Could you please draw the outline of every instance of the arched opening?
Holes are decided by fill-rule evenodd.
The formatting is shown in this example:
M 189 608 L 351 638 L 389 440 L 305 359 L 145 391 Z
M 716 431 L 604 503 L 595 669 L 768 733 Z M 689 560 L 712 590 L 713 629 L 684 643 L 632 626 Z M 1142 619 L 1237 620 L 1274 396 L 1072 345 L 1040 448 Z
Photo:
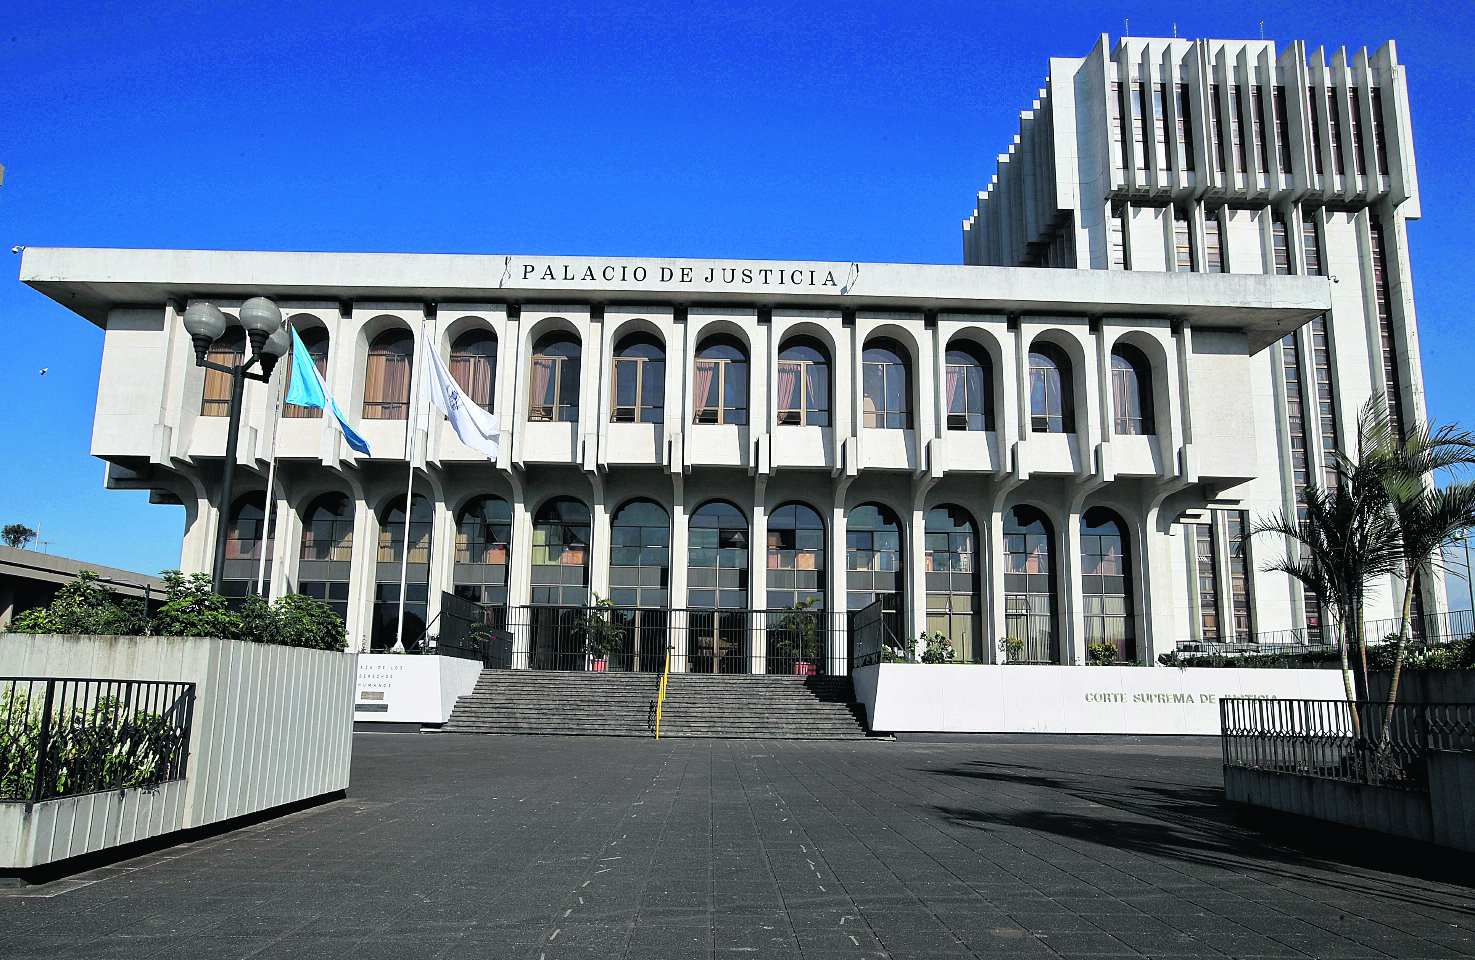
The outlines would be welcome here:
M 824 609 L 826 596 L 826 545 L 824 524 L 818 512 L 804 503 L 786 503 L 772 512 L 768 519 L 767 604 L 769 609 L 783 609 L 805 604 L 815 609 Z
M 1037 341 L 1030 347 L 1029 362 L 1031 424 L 1032 432 L 1051 433 L 1075 433 L 1073 388 L 1070 360 L 1060 347 L 1045 341 Z
M 912 429 L 913 425 L 910 401 L 910 382 L 909 353 L 901 344 L 891 338 L 875 338 L 866 343 L 862 354 L 864 407 L 863 426 L 868 428 L 889 429 Z
M 492 331 L 484 329 L 474 329 L 461 334 L 452 345 L 450 359 L 450 371 L 453 378 L 470 400 L 488 411 L 493 411 L 495 390 L 498 345 L 496 336 Z
M 371 345 L 368 357 L 364 393 L 363 415 L 365 419 L 404 420 L 408 414 L 414 346 L 414 336 L 409 330 L 394 328 L 379 334 Z
M 904 552 L 902 548 L 902 531 L 898 517 L 889 507 L 875 503 L 867 503 L 852 509 L 847 520 L 847 605 L 850 610 L 860 609 L 878 600 L 884 601 L 884 610 L 899 612 L 905 609 Z
M 309 359 L 316 368 L 320 376 L 326 377 L 330 338 L 326 327 L 315 326 L 298 331 L 298 335 L 307 351 Z M 283 414 L 284 418 L 322 418 L 322 408 L 301 406 L 294 404 L 283 404 Z M 285 389 L 290 391 L 291 381 L 291 364 L 287 362 L 285 374 L 287 379 Z
M 454 585 L 456 595 L 479 604 L 506 610 L 512 515 L 510 503 L 500 497 L 487 495 L 474 498 L 465 505 L 458 514 Z M 493 614 L 493 622 L 505 624 L 505 613 L 500 616 Z
M 970 513 L 957 505 L 940 505 L 929 510 L 925 519 L 925 577 L 927 593 L 927 631 L 932 634 L 942 634 L 952 642 L 954 660 L 974 663 L 982 659 L 981 601 L 979 588 L 978 529 Z
M 689 667 L 693 672 L 748 673 L 748 628 L 749 527 L 744 514 L 733 504 L 723 501 L 711 501 L 701 506 L 690 518 L 688 536 Z
M 341 493 L 327 493 L 316 497 L 302 514 L 303 523 L 298 565 L 297 591 L 327 604 L 346 622 L 349 598 L 351 566 L 353 546 L 354 504 L 349 497 Z
M 1129 344 L 1118 344 L 1112 349 L 1111 358 L 1114 433 L 1118 435 L 1155 435 L 1154 414 L 1150 363 L 1141 350 Z
M 399 638 L 407 648 L 419 645 L 424 638 L 428 603 L 433 511 L 431 502 L 426 496 L 415 494 L 411 500 L 407 525 L 405 496 L 396 497 L 381 510 L 377 557 L 374 617 L 371 635 L 371 649 L 382 650 L 391 648 Z M 404 622 L 399 624 L 401 561 L 405 563 L 404 577 L 405 585 Z
M 611 522 L 610 599 L 619 609 L 613 615 L 613 620 L 625 629 L 618 649 L 610 652 L 609 668 L 648 671 L 661 669 L 667 641 L 669 590 L 670 519 L 666 509 L 651 500 L 638 499 L 627 502 L 615 514 Z
M 1056 603 L 1056 573 L 1053 555 L 1054 530 L 1049 520 L 1041 510 L 1020 504 L 1004 514 L 1005 650 L 1010 662 L 1059 663 Z
M 828 354 L 823 344 L 814 337 L 798 336 L 786 341 L 780 351 L 776 373 L 778 425 L 830 426 L 830 386 Z
M 651 334 L 640 332 L 624 336 L 616 347 L 613 362 L 613 376 L 611 408 L 611 421 L 622 423 L 662 423 L 664 418 L 665 359 L 664 347 L 660 340 Z
M 961 431 L 994 431 L 992 360 L 987 351 L 971 341 L 958 340 L 949 345 L 945 355 L 946 369 L 945 389 L 947 409 L 947 429 Z
M 588 574 L 591 515 L 588 506 L 575 498 L 555 498 L 543 504 L 534 517 L 531 565 L 532 603 L 543 605 L 582 606 L 588 602 Z
M 245 494 L 235 500 L 227 528 L 226 557 L 221 593 L 228 601 L 229 609 L 238 609 L 242 600 L 249 594 L 255 594 L 263 549 L 266 557 L 264 587 L 268 596 L 272 562 L 272 540 L 277 519 L 273 515 L 270 532 L 265 529 L 265 492 L 258 491 Z
M 233 380 L 228 373 L 205 368 L 200 416 L 221 417 L 228 416 Z M 244 328 L 238 325 L 228 327 L 223 335 L 212 343 L 207 354 L 207 361 L 228 366 L 235 366 L 245 362 L 247 340 Z
M 529 413 L 529 420 L 547 422 L 577 422 L 580 384 L 581 344 L 575 336 L 560 330 L 544 335 L 535 345 L 532 360 Z
M 1114 661 L 1135 662 L 1137 658 L 1132 601 L 1128 528 L 1118 515 L 1104 507 L 1092 507 L 1081 516 L 1082 589 L 1084 605 L 1084 637 L 1092 660 L 1102 659 L 1089 648 L 1109 643 L 1115 650 Z
M 719 333 L 704 340 L 696 355 L 694 363 L 694 424 L 746 424 L 748 407 L 748 363 L 745 346 L 735 337 Z

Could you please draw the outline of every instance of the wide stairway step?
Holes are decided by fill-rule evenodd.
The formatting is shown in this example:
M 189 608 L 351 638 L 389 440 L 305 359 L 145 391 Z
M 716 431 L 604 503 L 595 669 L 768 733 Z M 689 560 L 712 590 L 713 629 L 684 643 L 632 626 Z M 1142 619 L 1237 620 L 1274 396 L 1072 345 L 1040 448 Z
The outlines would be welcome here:
M 473 693 L 458 699 L 444 732 L 652 737 L 654 733 L 654 708 L 659 686 L 658 674 L 537 671 L 531 670 L 483 670 Z M 866 737 L 863 709 L 854 700 L 853 686 L 849 677 L 819 677 L 671 674 L 661 717 L 661 737 L 824 739 L 858 739 Z

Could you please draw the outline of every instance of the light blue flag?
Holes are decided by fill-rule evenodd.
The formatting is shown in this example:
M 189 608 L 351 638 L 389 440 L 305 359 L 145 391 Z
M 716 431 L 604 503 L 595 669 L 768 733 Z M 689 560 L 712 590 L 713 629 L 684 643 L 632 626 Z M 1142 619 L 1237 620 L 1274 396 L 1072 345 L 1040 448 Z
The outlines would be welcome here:
M 328 410 L 336 420 L 346 441 L 353 450 L 366 455 L 370 454 L 368 444 L 349 425 L 330 394 L 306 347 L 302 342 L 296 330 L 292 329 L 291 373 L 289 390 L 284 401 L 291 404 Z

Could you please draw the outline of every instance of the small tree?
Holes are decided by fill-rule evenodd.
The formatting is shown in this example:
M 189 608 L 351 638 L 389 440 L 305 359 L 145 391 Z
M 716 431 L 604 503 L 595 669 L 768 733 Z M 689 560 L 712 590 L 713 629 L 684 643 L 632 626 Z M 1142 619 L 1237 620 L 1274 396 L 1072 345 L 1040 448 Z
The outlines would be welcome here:
M 608 599 L 591 592 L 595 602 L 592 608 L 587 609 L 574 623 L 574 633 L 583 641 L 586 651 L 596 659 L 606 659 L 610 653 L 622 647 L 626 631 L 624 627 L 613 622 L 614 604 Z
M 152 632 L 161 636 L 237 638 L 241 629 L 241 617 L 228 609 L 226 598 L 213 593 L 210 575 L 201 573 L 186 576 L 176 569 L 162 572 L 166 597 L 152 624 Z
M 12 523 L 0 528 L 0 540 L 7 546 L 15 548 L 24 548 L 37 537 L 37 532 L 21 523 Z
M 782 658 L 812 662 L 822 655 L 820 637 L 823 612 L 813 609 L 818 602 L 817 598 L 810 597 L 784 609 L 784 614 L 769 630 L 772 655 Z
M 148 624 L 142 600 L 130 598 L 117 599 L 112 590 L 100 582 L 96 572 L 82 569 L 75 579 L 61 587 L 49 605 L 25 611 L 15 617 L 7 631 L 15 633 L 106 636 L 133 635 L 144 633 Z

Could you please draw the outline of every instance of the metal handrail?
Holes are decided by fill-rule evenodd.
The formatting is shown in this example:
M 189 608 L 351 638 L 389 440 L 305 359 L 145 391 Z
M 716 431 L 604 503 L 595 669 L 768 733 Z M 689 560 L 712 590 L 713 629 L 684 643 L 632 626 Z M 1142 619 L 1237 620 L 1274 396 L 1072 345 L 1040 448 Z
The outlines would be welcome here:
M 659 741 L 660 735 L 660 725 L 664 700 L 666 695 L 670 669 L 671 649 L 668 645 L 666 653 L 664 666 L 658 688 L 658 695 L 656 703 L 655 712 L 654 738 Z

